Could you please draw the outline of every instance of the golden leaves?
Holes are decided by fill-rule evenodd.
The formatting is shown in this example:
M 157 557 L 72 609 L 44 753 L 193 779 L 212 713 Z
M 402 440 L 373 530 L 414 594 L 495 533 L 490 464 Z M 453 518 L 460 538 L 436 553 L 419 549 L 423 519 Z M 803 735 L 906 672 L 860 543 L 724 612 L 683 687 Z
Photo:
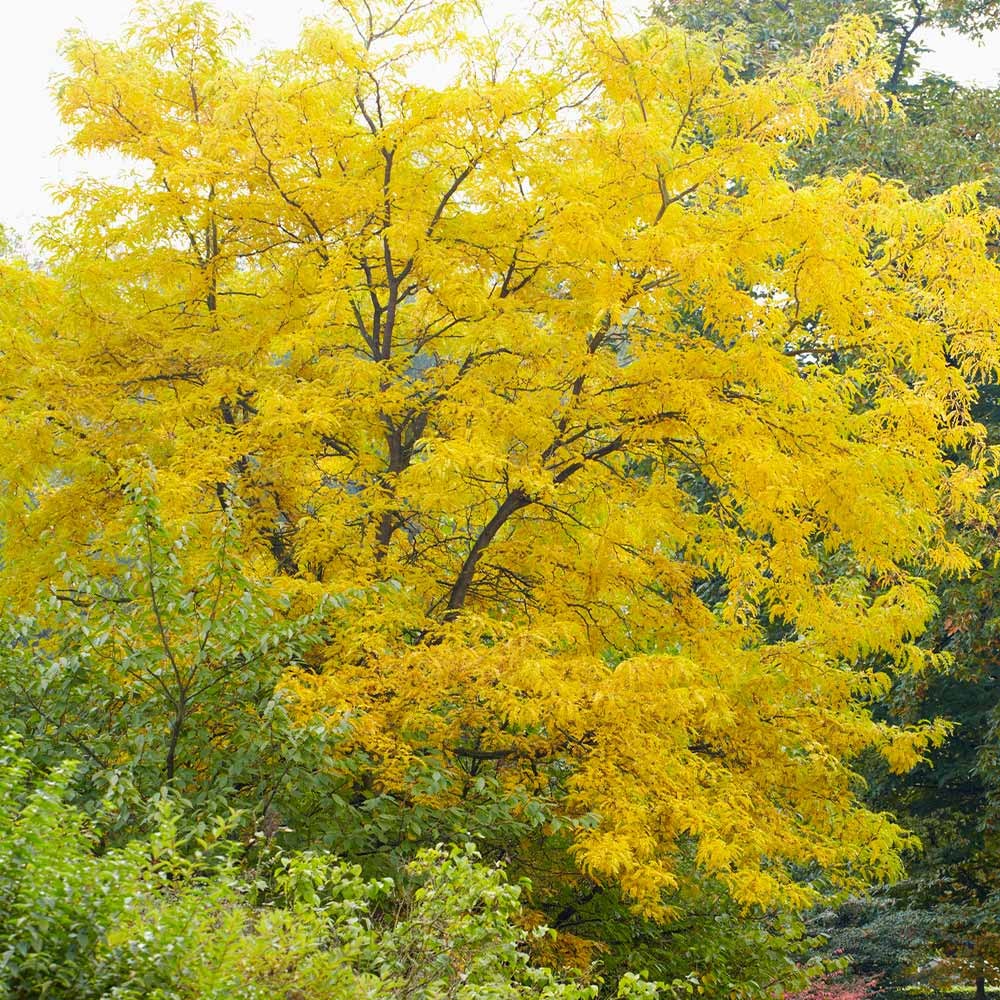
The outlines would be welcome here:
M 809 901 L 785 863 L 816 863 L 843 877 L 894 872 L 903 834 L 858 805 L 847 760 L 876 747 L 898 768 L 912 764 L 940 731 L 891 732 L 871 721 L 864 703 L 885 681 L 852 665 L 868 655 L 920 670 L 929 660 L 915 644 L 934 607 L 922 569 L 964 570 L 969 560 L 947 537 L 951 518 L 987 519 L 981 489 L 993 460 L 972 417 L 973 377 L 997 370 L 998 273 L 984 251 L 998 220 L 979 214 L 974 188 L 917 203 L 902 188 L 862 175 L 792 186 L 781 175 L 795 144 L 816 133 L 831 99 L 861 113 L 873 99 L 868 23 L 845 22 L 812 58 L 750 83 L 733 79 L 730 56 L 703 40 L 657 25 L 629 35 L 596 5 L 566 0 L 512 46 L 510 34 L 475 35 L 462 4 L 350 5 L 344 17 L 310 25 L 297 48 L 242 65 L 201 5 L 143 24 L 120 46 L 73 40 L 61 104 L 81 149 L 116 148 L 142 165 L 129 183 L 75 186 L 48 237 L 51 277 L 4 269 L 0 339 L 4 359 L 2 520 L 11 561 L 1 586 L 22 597 L 50 570 L 52 554 L 116 536 L 127 477 L 153 467 L 168 519 L 209 524 L 221 506 L 244 519 L 246 555 L 259 574 L 293 595 L 354 589 L 358 599 L 339 614 L 323 670 L 287 678 L 303 712 L 345 721 L 395 791 L 423 752 L 438 754 L 459 777 L 477 760 L 507 783 L 557 796 L 573 825 L 577 863 L 599 880 L 615 880 L 645 913 L 664 916 L 685 849 L 742 904 Z M 434 86 L 413 76 L 426 53 L 452 68 Z

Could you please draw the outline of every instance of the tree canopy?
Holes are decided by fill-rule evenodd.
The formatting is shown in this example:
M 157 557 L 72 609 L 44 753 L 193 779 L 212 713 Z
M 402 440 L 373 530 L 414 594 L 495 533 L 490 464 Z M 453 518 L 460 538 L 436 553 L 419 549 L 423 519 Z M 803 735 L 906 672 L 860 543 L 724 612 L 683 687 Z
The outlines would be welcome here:
M 564 0 L 529 23 L 476 31 L 474 3 L 343 3 L 305 29 L 298 47 L 241 62 L 228 29 L 201 3 L 146 11 L 119 43 L 72 36 L 58 100 L 78 151 L 117 150 L 135 166 L 124 181 L 87 180 L 63 191 L 65 210 L 45 231 L 48 273 L 0 264 L 0 450 L 5 596 L 17 605 L 52 578 L 62 552 L 111 577 L 120 571 L 134 488 L 154 485 L 167 523 L 205 539 L 219 515 L 236 519 L 245 571 L 301 614 L 333 594 L 324 643 L 283 675 L 299 718 L 343 727 L 371 763 L 370 788 L 439 809 L 464 800 L 484 776 L 531 796 L 558 858 L 568 849 L 580 877 L 618 888 L 641 916 L 669 921 L 708 883 L 738 907 L 804 907 L 827 879 L 841 886 L 896 875 L 908 836 L 889 816 L 861 802 L 855 760 L 867 750 L 906 770 L 945 732 L 935 722 L 899 727 L 873 717 L 869 702 L 889 686 L 885 667 L 918 672 L 936 661 L 917 641 L 935 609 L 928 577 L 971 568 L 954 525 L 984 523 L 992 454 L 973 412 L 977 380 L 997 372 L 998 271 L 986 251 L 999 223 L 972 183 L 924 200 L 866 173 L 792 181 L 793 158 L 834 113 L 884 115 L 876 81 L 893 70 L 875 51 L 872 21 L 850 16 L 823 35 L 814 51 L 747 79 L 737 50 L 662 22 L 632 30 L 599 4 Z

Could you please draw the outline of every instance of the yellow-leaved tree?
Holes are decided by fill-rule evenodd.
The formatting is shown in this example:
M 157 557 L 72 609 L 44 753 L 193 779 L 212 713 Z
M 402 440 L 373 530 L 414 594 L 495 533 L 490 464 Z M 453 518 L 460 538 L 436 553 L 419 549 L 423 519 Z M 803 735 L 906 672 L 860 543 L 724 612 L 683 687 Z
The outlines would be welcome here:
M 878 115 L 870 22 L 842 22 L 811 57 L 745 83 L 730 52 L 662 24 L 628 30 L 597 2 L 560 0 L 523 25 L 481 26 L 475 2 L 341 0 L 290 49 L 240 61 L 228 32 L 203 3 L 146 9 L 120 44 L 72 36 L 57 97 L 77 150 L 121 153 L 133 171 L 117 181 L 85 180 L 63 191 L 65 212 L 43 230 L 47 273 L 2 264 L 0 397 L 4 590 L 9 600 L 27 596 L 65 550 L 112 562 L 129 484 L 153 477 L 166 519 L 206 532 L 221 510 L 240 518 L 251 572 L 301 602 L 351 590 L 320 664 L 287 679 L 303 713 L 351 723 L 351 741 L 369 755 L 380 788 L 403 796 L 429 760 L 453 780 L 418 793 L 446 807 L 481 772 L 554 802 L 579 870 L 599 884 L 616 884 L 643 915 L 669 916 L 682 848 L 741 905 L 809 902 L 806 874 L 818 868 L 843 881 L 893 875 L 905 834 L 887 818 L 860 806 L 851 761 L 870 748 L 904 769 L 941 733 L 934 725 L 898 732 L 872 719 L 865 702 L 889 683 L 872 665 L 920 670 L 929 664 L 915 643 L 933 608 L 925 571 L 961 571 L 968 562 L 949 536 L 949 523 L 979 519 L 989 452 L 970 413 L 976 379 L 997 369 L 998 273 L 984 251 L 997 222 L 979 211 L 974 188 L 918 203 L 901 186 L 858 175 L 793 186 L 782 176 L 797 143 L 815 135 L 831 102 Z

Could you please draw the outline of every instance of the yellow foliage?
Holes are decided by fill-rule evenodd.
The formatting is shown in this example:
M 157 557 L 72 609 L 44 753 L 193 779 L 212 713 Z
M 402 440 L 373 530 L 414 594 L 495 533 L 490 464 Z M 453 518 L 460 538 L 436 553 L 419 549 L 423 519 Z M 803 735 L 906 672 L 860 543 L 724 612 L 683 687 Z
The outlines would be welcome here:
M 733 75 L 734 55 L 662 24 L 625 33 L 599 4 L 562 0 L 533 23 L 477 32 L 471 4 L 341 3 L 304 31 L 299 46 L 242 63 L 206 5 L 150 9 L 121 44 L 71 36 L 58 99 L 79 151 L 114 149 L 134 161 L 135 177 L 119 183 L 84 181 L 63 191 L 65 212 L 42 233 L 51 268 L 45 276 L 0 263 L 0 403 L 5 597 L 22 600 L 66 549 L 113 561 L 125 483 L 153 475 L 167 517 L 200 530 L 224 507 L 239 512 L 253 572 L 298 599 L 352 591 L 321 669 L 288 678 L 303 712 L 353 719 L 353 740 L 383 762 L 383 787 L 402 788 L 412 756 L 430 746 L 460 769 L 477 753 L 510 785 L 547 788 L 561 774 L 566 816 L 575 821 L 575 860 L 593 880 L 617 882 L 643 912 L 660 916 L 679 879 L 676 844 L 697 839 L 697 863 L 747 905 L 810 901 L 785 864 L 820 864 L 842 881 L 896 873 L 904 834 L 857 803 L 850 761 L 873 746 L 899 768 L 911 765 L 940 730 L 888 731 L 864 707 L 886 680 L 855 665 L 869 655 L 917 670 L 928 658 L 914 645 L 934 608 L 924 571 L 968 568 L 947 530 L 950 518 L 987 520 L 980 492 L 992 459 L 971 416 L 974 378 L 997 371 L 1000 280 L 984 249 L 998 221 L 979 212 L 973 188 L 918 203 L 900 187 L 861 174 L 792 186 L 783 175 L 797 144 L 821 130 L 831 100 L 857 113 L 878 112 L 870 23 L 846 21 L 811 58 L 749 83 Z M 956 464 L 959 448 L 979 464 Z
M 566 931 L 557 932 L 545 927 L 545 916 L 538 911 L 524 910 L 521 922 L 525 929 L 533 932 L 530 947 L 531 958 L 540 965 L 574 970 L 585 978 L 593 971 L 595 960 L 609 947 L 600 941 L 584 938 Z

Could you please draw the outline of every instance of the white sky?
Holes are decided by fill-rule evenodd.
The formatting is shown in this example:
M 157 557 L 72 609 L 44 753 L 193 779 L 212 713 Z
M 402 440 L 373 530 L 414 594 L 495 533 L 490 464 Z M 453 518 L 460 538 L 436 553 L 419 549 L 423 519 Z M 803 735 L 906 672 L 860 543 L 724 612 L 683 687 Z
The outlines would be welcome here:
M 61 68 L 56 48 L 65 31 L 77 26 L 98 37 L 116 36 L 132 8 L 132 0 L 0 0 L 5 8 L 0 43 L 0 132 L 6 148 L 0 165 L 0 223 L 22 233 L 51 209 L 46 186 L 73 177 L 81 168 L 78 160 L 54 155 L 55 148 L 64 140 L 49 94 L 49 76 Z M 302 19 L 322 12 L 324 0 L 215 0 L 215 7 L 232 13 L 250 24 L 254 44 L 261 46 L 288 46 L 295 41 Z M 967 82 L 991 84 L 1000 76 L 1000 31 L 978 45 L 960 37 L 946 38 L 928 33 L 923 38 L 934 50 L 925 62 L 926 68 L 941 71 Z M 526 10 L 530 0 L 490 0 L 491 13 Z

